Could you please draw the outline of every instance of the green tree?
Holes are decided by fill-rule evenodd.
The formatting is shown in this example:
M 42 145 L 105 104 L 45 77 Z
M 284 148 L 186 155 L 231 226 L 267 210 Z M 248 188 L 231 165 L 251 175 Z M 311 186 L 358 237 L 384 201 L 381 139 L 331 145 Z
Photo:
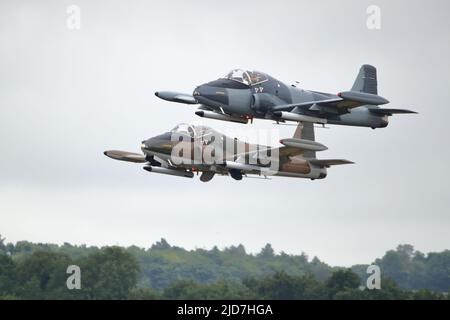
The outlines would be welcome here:
M 410 295 L 406 292 L 402 290 L 397 286 L 395 282 L 387 278 L 381 280 L 382 284 L 381 289 L 374 289 L 370 290 L 365 288 L 363 289 L 351 288 L 347 288 L 341 291 L 335 293 L 333 299 L 340 300 L 402 300 L 411 299 Z
M 291 276 L 283 272 L 276 272 L 275 274 L 264 277 L 260 279 L 251 278 L 251 279 L 244 280 L 244 285 L 248 287 L 250 291 L 254 294 L 256 299 L 281 299 L 285 300 L 300 299 L 322 299 L 326 297 L 323 284 L 316 280 L 312 275 L 296 276 Z
M 274 257 L 274 251 L 271 245 L 272 244 L 267 243 L 264 248 L 263 247 L 260 253 L 259 252 L 259 257 L 264 258 L 270 258 Z
M 329 298 L 334 298 L 335 294 L 339 292 L 358 288 L 360 284 L 360 279 L 357 274 L 356 274 L 350 269 L 339 270 L 334 272 L 331 276 L 326 282 L 326 286 L 329 291 Z
M 3 236 L 0 233 L 0 253 L 2 252 L 6 253 L 6 249 L 7 249 L 5 242 L 6 239 L 1 237 Z
M 127 299 L 130 300 L 156 300 L 161 298 L 161 296 L 158 292 L 153 289 L 149 288 L 131 288 L 129 292 Z
M 433 292 L 429 290 L 426 289 L 422 289 L 418 291 L 413 293 L 412 298 L 415 300 L 445 300 L 446 297 L 443 295 L 439 293 Z
M 450 289 L 450 250 L 446 250 L 440 253 L 429 253 L 427 257 L 426 266 L 426 275 L 423 276 L 426 277 L 425 284 L 421 287 L 417 287 L 414 289 L 426 288 L 430 290 L 444 292 Z
M 122 248 L 118 247 L 107 247 L 97 252 L 93 253 L 79 261 L 82 277 L 82 291 L 86 298 L 91 299 L 125 299 L 129 296 L 130 292 L 136 285 L 140 269 L 137 260 L 130 254 Z
M 189 300 L 198 299 L 247 299 L 254 298 L 246 287 L 238 283 L 221 280 L 208 284 L 203 284 L 190 280 L 181 280 L 175 282 L 164 290 L 163 295 L 164 299 L 185 299 Z
M 19 263 L 17 276 L 19 286 L 17 289 L 18 296 L 24 299 L 68 299 L 73 298 L 73 292 L 68 290 L 66 284 L 67 276 L 66 271 L 68 266 L 74 263 L 67 255 L 61 253 L 41 251 L 36 251 L 27 259 Z
M 152 245 L 151 249 L 159 249 L 163 250 L 166 249 L 170 249 L 171 247 L 171 245 L 165 240 L 167 239 L 161 238 L 161 240 Z
M 0 296 L 4 296 L 13 294 L 15 290 L 15 284 L 17 280 L 16 270 L 16 266 L 14 262 L 11 257 L 4 253 L 0 253 Z

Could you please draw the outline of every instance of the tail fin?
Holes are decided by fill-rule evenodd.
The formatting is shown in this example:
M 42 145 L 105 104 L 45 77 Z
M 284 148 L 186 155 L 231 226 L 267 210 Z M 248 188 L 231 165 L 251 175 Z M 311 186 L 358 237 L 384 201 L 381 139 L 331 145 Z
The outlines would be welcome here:
M 293 136 L 293 138 L 299 139 L 303 139 L 313 141 L 315 141 L 314 124 L 310 122 L 298 122 L 298 125 L 296 130 Z M 309 158 L 316 158 L 316 152 L 314 151 L 304 151 L 302 156 Z
M 309 163 L 315 166 L 322 168 L 327 168 L 331 166 L 337 165 L 348 164 L 353 164 L 353 162 L 351 161 L 340 159 L 316 159 L 316 151 L 306 150 L 302 152 L 303 157 L 308 159 Z M 296 130 L 294 134 L 293 138 L 298 139 L 306 140 L 315 141 L 314 124 L 310 122 L 299 122 Z
M 355 91 L 373 94 L 378 95 L 377 84 L 377 71 L 375 67 L 370 65 L 362 65 L 360 69 L 357 77 L 350 91 Z

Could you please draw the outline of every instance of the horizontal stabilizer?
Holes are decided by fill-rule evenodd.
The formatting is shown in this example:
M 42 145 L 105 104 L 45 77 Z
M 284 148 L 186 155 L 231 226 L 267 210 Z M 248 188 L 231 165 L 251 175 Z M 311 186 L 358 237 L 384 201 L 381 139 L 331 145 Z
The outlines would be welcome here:
M 280 143 L 288 147 L 296 148 L 304 150 L 313 151 L 323 151 L 328 149 L 327 147 L 320 143 L 313 141 L 304 139 L 290 138 L 285 138 L 287 139 L 282 139 L 281 138 Z
M 124 151 L 115 150 L 111 150 L 109 151 L 105 151 L 104 154 L 105 155 L 111 158 L 116 160 L 132 162 L 139 163 L 144 163 L 148 161 L 145 158 L 142 154 L 133 153 Z
M 340 159 L 309 159 L 311 160 L 307 160 L 312 164 L 321 167 L 327 167 L 337 165 L 349 164 L 353 164 L 354 162 L 348 160 Z
M 340 93 L 337 95 L 345 100 L 351 101 L 358 102 L 362 104 L 377 105 L 381 105 L 389 103 L 387 99 L 375 94 L 368 93 L 364 92 L 350 91 L 345 91 Z
M 373 108 L 375 109 L 370 109 L 370 112 L 379 115 L 386 115 L 390 116 L 394 114 L 417 114 L 417 112 L 405 109 L 398 109 L 380 108 Z

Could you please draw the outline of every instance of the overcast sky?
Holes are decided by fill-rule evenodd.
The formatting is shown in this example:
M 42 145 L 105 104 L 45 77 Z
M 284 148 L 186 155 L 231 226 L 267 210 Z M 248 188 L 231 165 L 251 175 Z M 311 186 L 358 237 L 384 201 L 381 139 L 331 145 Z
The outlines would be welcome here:
M 93 245 L 137 245 L 146 247 L 163 237 L 173 244 L 189 249 L 244 244 L 248 251 L 257 252 L 269 241 L 277 251 L 298 254 L 303 251 L 333 265 L 368 263 L 399 244 L 408 243 L 425 252 L 450 249 L 449 168 L 448 120 L 450 115 L 450 41 L 450 3 L 446 1 L 236 1 L 30 1 L 2 0 L 0 8 L 0 232 L 8 241 L 65 242 Z M 168 130 L 180 122 L 201 123 L 193 107 L 159 100 L 153 93 L 158 90 L 173 90 L 190 93 L 196 85 L 218 78 L 233 68 L 241 67 L 264 71 L 287 83 L 298 81 L 303 88 L 336 93 L 351 88 L 360 66 L 364 62 L 378 67 L 379 94 L 389 99 L 393 108 L 408 108 L 418 111 L 420 115 L 398 115 L 391 118 L 388 128 L 375 130 L 337 126 L 316 130 L 316 140 L 330 147 L 318 157 L 350 159 L 357 164 L 330 168 L 326 179 L 318 181 L 287 178 L 233 180 L 229 177 L 217 177 L 209 182 L 148 173 L 137 164 L 114 161 L 102 155 L 105 149 L 118 149 L 139 152 L 140 141 Z M 279 129 L 282 137 L 290 137 L 296 127 L 274 125 L 269 121 L 256 120 L 253 127 L 207 119 L 204 123 L 221 131 L 233 129 Z M 381 8 L 381 30 L 368 30 L 366 8 L 373 3 Z M 81 30 L 68 30 L 66 8 L 72 4 L 81 7 Z

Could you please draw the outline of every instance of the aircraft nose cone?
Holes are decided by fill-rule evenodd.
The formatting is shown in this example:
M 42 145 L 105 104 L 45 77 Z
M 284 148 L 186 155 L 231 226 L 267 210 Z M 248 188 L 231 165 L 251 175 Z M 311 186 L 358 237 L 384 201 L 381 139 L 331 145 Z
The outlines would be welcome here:
M 201 87 L 203 86 L 198 86 L 194 89 L 193 94 L 193 96 L 196 97 L 201 95 Z
M 163 143 L 163 141 L 159 139 L 155 138 L 151 138 L 146 140 L 145 141 L 142 145 L 142 148 L 146 150 L 146 151 L 159 152 L 161 151 Z
M 194 90 L 193 95 L 199 102 L 207 105 L 209 104 L 213 104 L 228 105 L 228 97 L 226 89 L 212 86 L 205 84 L 199 86 Z
M 216 91 L 215 88 L 208 85 L 200 85 L 195 89 L 195 93 L 196 91 L 198 95 L 206 97 L 210 97 L 214 95 Z
M 142 151 L 146 151 L 164 153 L 170 152 L 172 146 L 171 145 L 171 135 L 168 131 L 167 133 L 147 139 L 147 140 L 142 141 L 141 146 Z
M 151 150 L 151 146 L 154 145 L 154 141 L 151 140 L 153 140 L 151 137 L 150 139 L 144 140 L 141 142 L 141 148 L 143 151 L 146 150 Z

